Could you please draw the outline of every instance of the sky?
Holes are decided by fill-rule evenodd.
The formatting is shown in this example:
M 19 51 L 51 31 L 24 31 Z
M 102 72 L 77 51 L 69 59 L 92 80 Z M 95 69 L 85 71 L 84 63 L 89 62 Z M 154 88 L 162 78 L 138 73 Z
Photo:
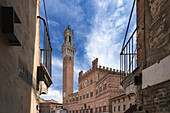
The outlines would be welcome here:
M 48 21 L 51 44 L 53 49 L 52 54 L 52 77 L 53 83 L 49 89 L 47 95 L 41 95 L 41 98 L 48 99 L 53 99 L 61 103 L 62 103 L 62 85 L 63 61 L 61 52 L 61 48 L 64 42 L 63 33 L 68 24 L 72 30 L 74 30 L 73 42 L 75 46 L 76 51 L 74 57 L 74 92 L 78 91 L 78 74 L 82 69 L 84 73 L 91 68 L 92 62 L 95 58 L 98 58 L 99 65 L 108 67 L 116 69 L 120 69 L 120 53 L 122 46 L 127 26 L 133 2 L 132 0 L 44 0 L 45 2 Z M 134 11 L 132 18 L 129 31 L 127 36 L 129 36 L 133 31 L 135 27 L 136 19 L 136 8 Z M 43 4 L 43 0 L 40 0 L 40 16 L 45 18 L 44 13 L 45 15 Z M 44 29 L 42 21 L 40 21 L 40 36 L 42 39 L 43 35 Z

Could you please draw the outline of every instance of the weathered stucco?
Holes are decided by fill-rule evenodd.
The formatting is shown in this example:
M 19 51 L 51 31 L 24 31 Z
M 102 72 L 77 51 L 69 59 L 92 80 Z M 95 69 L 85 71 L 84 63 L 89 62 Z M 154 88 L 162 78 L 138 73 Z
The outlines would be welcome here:
M 38 105 L 38 101 L 39 94 L 37 90 L 36 91 L 37 70 L 37 66 L 40 65 L 40 37 L 39 30 L 40 28 L 39 19 L 37 19 L 37 15 L 39 15 L 39 0 L 1 0 L 0 3 L 1 6 L 8 6 L 13 7 L 21 22 L 21 24 L 15 24 L 14 26 L 17 37 L 21 44 L 21 46 L 11 46 L 6 39 L 6 37 L 2 32 L 0 29 L 0 74 L 1 72 L 0 78 L 1 82 L 0 83 L 0 101 L 1 110 L 0 112 L 5 113 L 35 113 L 37 112 L 36 107 Z M 0 17 L 0 22 L 2 19 L 2 14 Z M 2 23 L 0 23 L 0 27 L 2 27 Z

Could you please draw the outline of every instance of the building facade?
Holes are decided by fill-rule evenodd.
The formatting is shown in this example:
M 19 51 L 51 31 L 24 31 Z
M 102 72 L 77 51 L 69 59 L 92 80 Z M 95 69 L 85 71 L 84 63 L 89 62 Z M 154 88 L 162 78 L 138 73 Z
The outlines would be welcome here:
M 53 100 L 48 100 L 40 99 L 40 103 L 39 106 L 40 108 L 39 113 L 56 113 L 56 111 L 62 109 L 63 107 L 64 106 L 60 103 L 59 103 L 56 101 L 52 99 Z
M 136 98 L 137 110 L 144 113 L 169 113 L 170 109 L 169 104 L 169 99 L 170 97 L 169 92 L 170 86 L 169 88 L 170 82 L 170 67 L 169 69 L 170 61 L 170 24 L 170 9 L 169 4 L 170 6 L 170 0 L 134 0 L 136 3 L 137 14 L 136 12 L 137 24 L 136 22 L 137 28 L 133 31 L 137 33 L 137 46 L 136 44 L 137 53 L 131 53 L 131 49 L 129 53 L 125 52 L 126 45 L 131 45 L 132 39 L 134 38 L 129 38 L 129 40 L 122 49 L 121 55 L 123 60 L 123 55 L 128 59 L 130 55 L 136 56 L 137 66 L 130 69 L 130 71 L 122 66 L 132 67 L 131 63 L 121 61 L 122 63 L 121 83 L 125 90 L 126 94 L 132 93 L 136 93 Z M 133 37 L 133 33 L 132 35 L 131 37 Z
M 37 16 L 40 16 L 40 0 L 0 0 L 0 74 L 1 72 L 0 78 L 1 82 L 0 83 L 0 104 L 1 108 L 0 113 L 35 113 L 39 112 L 39 96 L 43 93 L 47 93 L 48 88 L 52 84 L 50 66 L 45 64 L 41 61 L 42 55 L 39 51 L 44 52 L 40 50 L 40 18 L 37 18 Z M 51 45 L 50 42 L 49 36 L 45 35 L 44 39 L 48 38 L 47 45 Z M 52 50 L 51 46 L 48 48 L 44 48 L 51 52 Z M 44 33 L 48 34 L 48 30 L 45 28 Z M 52 60 L 48 56 L 47 59 L 42 60 Z
M 110 99 L 110 101 L 112 104 L 112 113 L 133 113 L 131 112 L 127 112 L 131 110 L 129 108 L 133 107 L 136 103 L 135 102 L 135 94 L 133 93 L 134 94 L 125 95 L 127 94 L 122 94 L 117 96 Z
M 120 84 L 120 72 L 117 70 L 111 68 L 98 66 L 98 58 L 97 58 L 93 61 L 92 62 L 92 68 L 87 71 L 84 74 L 82 70 L 79 74 L 79 91 L 74 93 L 73 92 L 73 70 L 75 46 L 73 44 L 73 31 L 68 27 L 65 29 L 64 34 L 64 43 L 62 47 L 63 63 L 63 107 L 67 109 L 69 113 L 88 113 L 107 112 L 111 112 L 112 107 L 110 101 L 109 103 L 109 99 L 113 97 L 122 93 L 123 93 L 123 89 Z

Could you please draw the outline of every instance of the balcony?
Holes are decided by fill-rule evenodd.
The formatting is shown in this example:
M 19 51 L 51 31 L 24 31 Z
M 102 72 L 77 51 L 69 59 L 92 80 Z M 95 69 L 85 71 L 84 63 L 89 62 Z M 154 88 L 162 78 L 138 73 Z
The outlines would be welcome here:
M 39 17 L 42 21 L 43 19 L 44 25 L 44 36 L 42 40 L 40 41 L 44 44 L 43 45 L 42 49 L 40 49 L 40 66 L 38 66 L 38 79 L 39 87 L 41 94 L 47 94 L 48 88 L 52 84 L 52 80 L 51 77 L 52 77 L 51 73 L 52 57 L 52 49 L 50 41 L 50 35 L 49 37 L 48 27 L 47 27 L 45 19 L 41 18 L 43 17 L 38 16 L 38 19 Z
M 137 47 L 136 34 L 139 27 L 138 26 L 133 30 L 132 34 L 127 37 L 128 32 L 131 21 L 132 16 L 135 5 L 136 0 L 134 0 L 131 11 L 127 27 L 125 37 L 123 43 L 122 49 L 120 53 L 120 65 L 121 75 L 120 77 L 121 83 L 123 87 L 127 86 L 130 82 L 134 80 L 134 72 L 136 71 L 137 67 Z

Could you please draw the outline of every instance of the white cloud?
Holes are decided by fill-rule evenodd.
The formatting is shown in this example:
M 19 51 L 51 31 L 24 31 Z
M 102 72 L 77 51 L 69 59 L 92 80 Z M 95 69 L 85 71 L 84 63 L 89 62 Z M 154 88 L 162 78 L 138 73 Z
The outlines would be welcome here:
M 48 94 L 46 95 L 41 95 L 40 97 L 47 100 L 53 99 L 59 102 L 60 103 L 62 103 L 62 93 L 60 91 L 50 87 L 48 90 Z
M 54 56 L 52 56 L 52 66 L 53 68 L 57 68 L 61 69 L 63 67 L 63 63 L 61 58 Z
M 95 58 L 92 57 L 98 57 L 99 59 L 99 64 L 106 66 L 111 67 L 118 69 L 119 69 L 119 54 L 121 50 L 122 41 L 124 34 L 122 35 L 126 26 L 126 24 L 128 20 L 129 15 L 125 15 L 126 12 L 123 7 L 118 7 L 120 8 L 115 9 L 116 6 L 115 1 L 111 0 L 107 1 L 103 0 L 100 1 L 96 0 L 96 12 L 95 17 L 91 20 L 93 24 L 93 26 L 90 33 L 87 36 L 87 41 L 85 49 L 86 49 L 86 55 L 90 64 L 93 59 Z M 123 1 L 119 0 L 117 3 L 119 6 L 123 4 Z
M 117 0 L 117 7 L 119 7 L 123 5 L 123 0 Z

